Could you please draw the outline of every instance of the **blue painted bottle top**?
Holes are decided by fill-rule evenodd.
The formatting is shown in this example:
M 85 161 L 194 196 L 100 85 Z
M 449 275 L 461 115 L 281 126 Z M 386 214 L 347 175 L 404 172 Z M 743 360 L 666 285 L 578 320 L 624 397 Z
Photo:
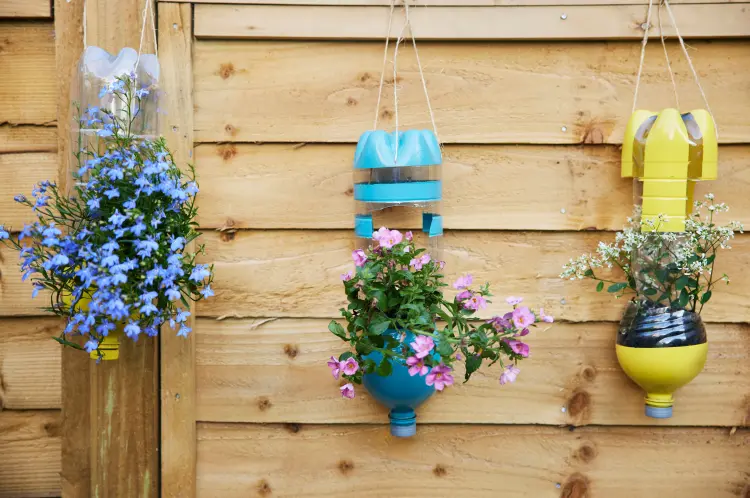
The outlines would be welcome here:
M 365 131 L 359 139 L 355 153 L 354 164 L 354 169 L 366 169 L 390 167 L 421 166 L 442 165 L 442 156 L 439 143 L 433 131 L 429 130 L 409 130 L 391 133 L 381 130 Z

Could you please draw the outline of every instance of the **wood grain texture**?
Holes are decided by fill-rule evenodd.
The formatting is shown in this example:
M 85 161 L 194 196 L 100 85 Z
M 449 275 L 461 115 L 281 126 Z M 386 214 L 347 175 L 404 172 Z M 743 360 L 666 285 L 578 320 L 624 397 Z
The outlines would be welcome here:
M 164 326 L 160 337 L 161 417 L 161 496 L 168 498 L 189 498 L 196 496 L 195 365 L 195 333 L 185 338 L 176 336 L 173 330 Z M 192 6 L 188 4 L 162 4 L 158 6 L 159 21 L 161 69 L 161 84 L 166 93 L 161 105 L 166 111 L 166 119 L 161 120 L 162 134 L 170 144 L 175 161 L 182 168 L 193 162 L 192 47 Z M 195 329 L 193 314 L 188 325 Z M 194 250 L 194 244 L 190 244 L 188 251 Z
M 577 230 L 585 229 L 620 230 L 632 211 L 632 180 L 620 178 L 620 151 L 614 146 L 448 146 L 444 148 L 442 213 L 446 229 Z M 204 228 L 353 228 L 355 204 L 352 195 L 354 146 L 337 144 L 296 146 L 287 144 L 204 144 L 196 148 L 196 163 L 201 190 L 198 200 L 200 225 Z M 747 167 L 748 146 L 722 146 L 720 153 L 719 180 L 698 184 L 698 196 L 711 191 L 731 207 L 731 217 L 750 226 L 750 206 L 746 201 L 746 193 L 750 187 L 750 172 Z M 421 216 L 399 216 L 400 211 L 383 217 L 390 227 L 421 227 Z
M 620 143 L 630 113 L 640 45 L 634 42 L 537 44 L 533 43 L 431 43 L 420 44 L 420 54 L 441 140 L 446 143 Z M 355 142 L 363 131 L 371 129 L 383 57 L 383 44 L 372 42 L 346 42 L 198 41 L 195 46 L 194 96 L 196 140 L 200 142 L 246 141 L 275 142 Z M 722 143 L 750 142 L 750 124 L 746 117 L 750 109 L 745 68 L 750 65 L 750 46 L 742 41 L 692 42 L 693 58 L 717 121 Z M 431 128 L 422 88 L 412 50 L 405 48 L 399 55 L 399 114 L 402 128 Z M 649 44 L 638 107 L 659 109 L 673 103 L 673 92 L 663 68 L 663 54 L 658 43 Z M 704 105 L 676 44 L 668 44 L 683 106 L 686 110 Z M 380 128 L 394 128 L 391 77 L 387 77 Z
M 14 195 L 23 194 L 31 199 L 31 192 L 35 184 L 43 180 L 58 181 L 58 155 L 54 152 L 47 153 L 28 153 L 0 154 L 0 213 L 2 213 L 2 221 L 6 229 L 20 230 L 24 224 L 36 221 L 36 216 L 29 208 L 14 201 Z
M 61 443 L 60 412 L 56 410 L 44 411 L 0 411 L 0 498 L 35 498 L 60 496 L 61 489 L 60 480 L 60 459 Z
M 413 8 L 410 13 L 415 36 L 421 40 L 608 40 L 624 39 L 641 40 L 643 36 L 642 24 L 646 21 L 646 9 L 639 5 L 543 6 L 525 6 L 512 7 L 469 7 Z M 243 6 L 211 4 L 195 6 L 195 33 L 198 38 L 360 40 L 382 40 L 386 35 L 390 9 L 386 7 L 249 5 Z M 673 9 L 681 35 L 686 38 L 723 38 L 750 36 L 750 11 L 745 4 L 692 4 L 688 5 L 676 5 Z M 392 36 L 395 41 L 404 26 L 405 16 L 400 9 L 394 16 Z M 663 27 L 665 36 L 675 36 L 674 28 L 664 13 Z M 658 30 L 654 29 L 649 36 L 658 43 L 659 37 Z
M 41 319 L 0 319 L 0 409 L 19 410 L 42 409 L 61 409 L 61 346 L 51 338 L 58 336 L 62 328 L 62 321 L 55 318 L 43 318 Z
M 0 153 L 42 152 L 57 152 L 57 131 L 56 127 L 50 126 L 18 126 L 2 125 L 0 128 Z
M 52 18 L 51 4 L 50 0 L 3 0 L 0 4 L 0 18 Z
M 7 124 L 15 125 L 26 124 L 48 125 L 54 123 L 56 119 L 57 94 L 55 68 L 55 44 L 53 22 L 34 23 L 26 22 L 1 22 L 0 27 L 0 73 L 2 80 L 0 87 L 0 125 Z
M 747 459 L 750 430 L 739 430 L 730 437 L 726 430 L 706 429 L 614 428 L 584 428 L 572 432 L 565 428 L 514 426 L 485 426 L 481 427 L 421 425 L 415 438 L 399 440 L 388 436 L 385 426 L 277 426 L 200 423 L 198 429 L 198 479 L 200 496 L 229 498 L 255 496 L 306 497 L 350 496 L 367 497 L 398 496 L 421 497 L 447 496 L 555 498 L 580 498 L 594 496 L 613 498 L 662 498 L 666 496 L 689 498 L 734 498 L 748 485 Z
M 410 4 L 419 7 L 457 7 L 480 6 L 523 6 L 546 5 L 564 6 L 575 5 L 602 5 L 602 0 L 413 0 Z M 392 0 L 224 0 L 220 3 L 237 5 L 246 4 L 252 5 L 265 4 L 277 5 L 350 6 L 389 6 Z M 669 4 L 711 4 L 734 3 L 744 3 L 746 0 L 672 0 Z M 648 2 L 644 0 L 615 0 L 607 3 L 607 5 L 640 5 L 647 6 Z M 163 2 L 184 2 L 198 4 L 207 4 L 216 3 L 215 0 L 157 0 Z
M 642 391 L 625 376 L 615 358 L 616 323 L 567 324 L 563 323 L 536 329 L 528 338 L 532 357 L 520 364 L 521 374 L 515 384 L 499 386 L 498 379 L 501 370 L 499 366 L 480 371 L 466 384 L 459 384 L 433 397 L 418 411 L 419 423 L 544 424 L 739 426 L 750 424 L 750 326 L 708 324 L 710 351 L 705 370 L 690 384 L 677 392 L 674 418 L 658 421 L 645 417 Z M 341 383 L 332 378 L 324 362 L 331 356 L 337 356 L 348 348 L 328 331 L 326 319 L 238 320 L 215 321 L 201 318 L 198 322 L 197 346 L 198 420 L 224 422 L 349 423 L 387 423 L 387 411 L 376 403 L 363 388 L 358 388 L 355 400 L 342 400 L 337 389 Z
M 339 308 L 346 304 L 340 275 L 352 268 L 351 258 L 354 242 L 352 231 L 242 231 L 235 233 L 208 232 L 202 238 L 206 245 L 205 262 L 215 262 L 215 297 L 198 304 L 198 316 L 283 317 L 337 317 Z M 572 282 L 559 279 L 561 268 L 570 258 L 594 250 L 598 241 L 611 239 L 611 235 L 598 232 L 572 233 L 516 232 L 446 232 L 443 243 L 443 257 L 447 263 L 446 278 L 450 283 L 462 273 L 472 273 L 476 282 L 490 282 L 495 296 L 520 295 L 533 307 L 542 307 L 557 318 L 572 321 L 619 321 L 625 304 L 606 293 L 597 293 L 592 282 Z M 702 314 L 704 320 L 714 322 L 745 322 L 750 316 L 750 306 L 746 298 L 750 284 L 750 270 L 745 263 L 746 252 L 750 246 L 750 236 L 742 235 L 734 241 L 732 250 L 717 255 L 716 273 L 730 275 L 733 284 L 719 287 Z M 484 313 L 506 312 L 503 299 L 497 298 Z

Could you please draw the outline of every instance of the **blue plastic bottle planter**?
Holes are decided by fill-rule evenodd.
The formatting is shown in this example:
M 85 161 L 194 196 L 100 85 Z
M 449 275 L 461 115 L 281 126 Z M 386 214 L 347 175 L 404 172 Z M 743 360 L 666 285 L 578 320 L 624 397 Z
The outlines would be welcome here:
M 376 400 L 390 409 L 390 428 L 391 434 L 397 437 L 410 437 L 416 434 L 416 418 L 415 409 L 428 399 L 435 391 L 434 386 L 428 386 L 425 382 L 425 377 L 419 375 L 409 376 L 408 367 L 402 362 L 392 361 L 392 373 L 386 377 L 375 374 L 367 374 L 363 376 L 363 385 Z M 402 344 L 408 344 L 414 340 L 414 334 L 410 332 L 400 333 L 394 330 L 389 330 L 385 332 L 396 338 L 403 334 Z M 364 357 L 380 363 L 383 356 L 381 352 L 372 352 Z
M 381 226 L 373 221 L 373 216 L 384 210 L 417 209 L 422 211 L 422 231 L 428 236 L 430 253 L 434 260 L 440 258 L 440 242 L 443 231 L 443 221 L 440 215 L 440 205 L 442 198 L 442 185 L 441 176 L 442 154 L 437 138 L 432 130 L 410 130 L 394 133 L 377 130 L 366 132 L 361 136 L 356 149 L 354 161 L 355 178 L 354 195 L 357 206 L 355 221 L 355 233 L 359 247 L 365 247 L 372 243 L 372 233 Z M 362 383 L 375 399 L 390 409 L 391 434 L 398 437 L 410 437 L 416 433 L 416 418 L 415 409 L 434 393 L 434 388 L 426 385 L 424 376 L 409 376 L 407 365 L 393 361 L 391 375 L 385 377 L 374 374 L 365 375 Z M 412 332 L 403 332 L 403 345 L 414 341 Z M 365 357 L 377 362 L 382 360 L 382 353 L 374 352 Z M 399 333 L 393 330 L 388 332 L 395 337 Z M 404 229 L 389 225 L 389 229 Z

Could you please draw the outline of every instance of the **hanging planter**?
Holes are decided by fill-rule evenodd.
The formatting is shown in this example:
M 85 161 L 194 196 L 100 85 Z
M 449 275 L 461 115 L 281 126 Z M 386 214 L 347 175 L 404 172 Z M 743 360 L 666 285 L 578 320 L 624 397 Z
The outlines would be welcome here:
M 22 273 L 33 282 L 33 297 L 40 291 L 50 291 L 50 311 L 67 319 L 65 329 L 56 340 L 62 344 L 84 350 L 97 360 L 118 359 L 120 340 L 136 340 L 143 335 L 156 336 L 162 326 L 168 325 L 182 337 L 191 331 L 188 322 L 190 302 L 211 296 L 212 267 L 196 263 L 196 255 L 204 248 L 190 249 L 190 243 L 197 238 L 195 197 L 198 191 L 192 167 L 183 172 L 175 163 L 164 139 L 157 135 L 158 58 L 126 47 L 116 57 L 97 47 L 87 47 L 81 58 L 75 104 L 77 125 L 73 134 L 69 189 L 65 191 L 53 182 L 45 181 L 36 186 L 30 199 L 23 195 L 16 196 L 16 202 L 31 208 L 37 220 L 23 228 L 17 237 L 0 225 L 0 240 L 20 252 Z M 85 337 L 82 346 L 72 335 Z

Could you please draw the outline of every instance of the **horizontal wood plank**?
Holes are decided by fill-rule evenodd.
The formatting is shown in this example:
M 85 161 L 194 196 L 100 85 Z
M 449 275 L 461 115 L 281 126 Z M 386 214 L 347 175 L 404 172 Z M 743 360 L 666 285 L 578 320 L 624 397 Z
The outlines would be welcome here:
M 25 223 L 34 222 L 37 218 L 30 208 L 14 201 L 14 195 L 23 194 L 31 199 L 31 192 L 35 184 L 43 180 L 58 181 L 58 155 L 54 152 L 48 153 L 34 153 L 0 154 L 0 212 L 2 216 L 1 223 L 8 229 L 19 231 Z
M 677 392 L 674 418 L 658 421 L 645 417 L 642 391 L 626 377 L 619 367 L 615 355 L 616 323 L 561 324 L 535 329 L 529 337 L 532 357 L 520 364 L 521 372 L 515 385 L 499 386 L 498 379 L 501 368 L 497 366 L 477 372 L 469 383 L 457 385 L 435 396 L 417 411 L 420 423 L 477 423 L 550 424 L 740 426 L 750 424 L 750 326 L 709 324 L 710 355 L 704 371 L 690 384 Z M 338 387 L 341 383 L 332 378 L 324 361 L 345 351 L 347 346 L 327 331 L 328 320 L 203 320 L 198 320 L 197 347 L 198 420 L 232 422 L 345 423 L 387 423 L 387 410 L 376 404 L 363 388 L 358 388 L 356 398 L 350 401 L 340 398 Z
M 61 462 L 60 410 L 47 410 L 45 411 L 0 411 L 0 498 L 35 498 L 60 496 L 61 492 L 60 474 Z
M 54 318 L 28 318 L 14 319 L 0 319 L 0 396 L 0 409 L 20 410 L 39 409 L 59 409 L 61 405 L 61 381 L 60 377 L 61 359 L 61 346 L 51 338 L 60 334 L 63 322 Z
M 198 316 L 281 317 L 336 317 L 346 301 L 339 275 L 353 268 L 350 252 L 355 248 L 352 231 L 242 231 L 235 233 L 208 232 L 202 238 L 207 247 L 203 262 L 215 262 L 215 297 L 198 303 Z M 571 258 L 594 250 L 599 240 L 609 240 L 611 235 L 598 232 L 573 233 L 515 232 L 447 232 L 443 241 L 443 258 L 447 261 L 446 274 L 449 281 L 466 272 L 473 273 L 476 282 L 490 281 L 495 296 L 524 295 L 530 306 L 540 307 L 558 318 L 573 321 L 619 321 L 625 303 L 605 293 L 597 293 L 592 282 L 569 282 L 558 278 L 562 265 Z M 704 320 L 716 322 L 742 322 L 750 320 L 750 305 L 746 297 L 750 288 L 750 269 L 745 263 L 750 237 L 742 235 L 733 242 L 733 249 L 718 254 L 716 272 L 729 274 L 733 284 L 719 287 L 703 313 Z M 498 298 L 485 311 L 485 315 L 507 311 L 504 300 Z
M 7 124 L 15 125 L 22 124 L 48 125 L 54 123 L 56 119 L 57 101 L 54 38 L 53 22 L 34 23 L 28 22 L 2 22 L 0 26 L 0 73 L 2 80 L 0 87 L 0 125 Z
M 659 498 L 677 496 L 684 498 L 733 498 L 741 495 L 750 481 L 747 471 L 747 460 L 750 431 L 741 429 L 729 437 L 726 430 L 706 429 L 622 428 L 585 428 L 571 432 L 567 428 L 491 426 L 476 427 L 421 425 L 415 438 L 402 440 L 389 437 L 384 426 L 277 426 L 201 423 L 198 427 L 198 496 L 220 496 L 226 498 L 257 496 L 314 497 L 345 496 L 371 497 L 394 496 L 425 497 L 444 496 L 558 498 L 598 496 L 610 498 Z
M 38 152 L 55 152 L 57 149 L 57 129 L 53 126 L 13 126 L 5 125 L 0 127 L 0 154 L 7 153 Z
M 630 111 L 641 45 L 632 42 L 584 43 L 563 42 L 545 46 L 534 43 L 452 43 L 430 42 L 420 44 L 420 54 L 441 140 L 446 143 L 620 143 Z M 248 141 L 253 142 L 355 142 L 362 132 L 372 128 L 383 56 L 383 44 L 374 42 L 200 41 L 195 44 L 194 87 L 196 142 Z M 750 44 L 736 41 L 691 42 L 692 58 L 716 117 L 722 143 L 750 142 L 750 94 L 746 90 L 746 68 L 750 66 Z M 431 128 L 415 59 L 410 48 L 405 46 L 399 57 L 399 112 L 401 128 Z M 664 70 L 663 53 L 658 43 L 651 43 L 648 50 L 638 107 L 658 109 L 674 105 L 673 91 Z M 684 110 L 705 106 L 677 44 L 668 44 Z M 391 76 L 387 75 L 379 127 L 394 128 Z
M 421 40 L 591 40 L 642 39 L 647 9 L 640 5 L 605 5 L 575 6 L 465 7 L 416 8 L 409 11 L 415 36 Z M 389 7 L 315 6 L 285 6 L 273 5 L 237 6 L 218 4 L 196 5 L 195 12 L 195 35 L 204 38 L 260 39 L 379 40 L 384 38 L 387 32 Z M 673 11 L 681 35 L 686 38 L 725 38 L 750 36 L 750 11 L 747 4 L 693 4 L 674 6 Z M 395 39 L 403 28 L 405 17 L 400 9 L 394 17 L 391 36 Z M 675 36 L 675 29 L 666 19 L 662 24 L 665 36 Z M 659 41 L 659 31 L 655 29 L 649 33 L 653 40 Z
M 553 5 L 561 6 L 576 5 L 603 5 L 603 0 L 411 0 L 410 5 L 417 7 L 439 7 L 498 6 L 520 6 Z M 225 4 L 240 5 L 244 4 L 253 5 L 302 5 L 325 6 L 387 6 L 391 5 L 391 0 L 221 0 Z M 742 3 L 747 0 L 671 0 L 670 4 L 709 4 Z M 607 5 L 648 5 L 648 0 L 615 0 L 606 2 Z M 204 4 L 210 4 L 217 3 L 216 0 L 157 0 L 164 2 L 170 2 Z M 401 1 L 397 0 L 396 4 L 401 5 Z
M 50 18 L 52 15 L 51 4 L 50 0 L 3 0 L 0 4 L 0 18 Z
M 614 146 L 447 146 L 444 150 L 442 211 L 445 227 L 451 229 L 568 230 L 594 229 L 619 231 L 632 211 L 632 180 L 620 178 L 620 151 Z M 201 190 L 198 200 L 200 225 L 204 228 L 353 228 L 355 204 L 352 195 L 354 146 L 338 144 L 296 146 L 287 144 L 204 144 L 195 149 L 195 159 Z M 750 205 L 746 201 L 750 178 L 747 162 L 750 148 L 743 146 L 722 146 L 720 153 L 719 180 L 699 183 L 698 195 L 711 192 L 732 207 L 728 217 L 750 224 Z M 421 222 L 420 216 L 400 216 L 397 212 L 383 216 L 392 227 L 417 227 Z

